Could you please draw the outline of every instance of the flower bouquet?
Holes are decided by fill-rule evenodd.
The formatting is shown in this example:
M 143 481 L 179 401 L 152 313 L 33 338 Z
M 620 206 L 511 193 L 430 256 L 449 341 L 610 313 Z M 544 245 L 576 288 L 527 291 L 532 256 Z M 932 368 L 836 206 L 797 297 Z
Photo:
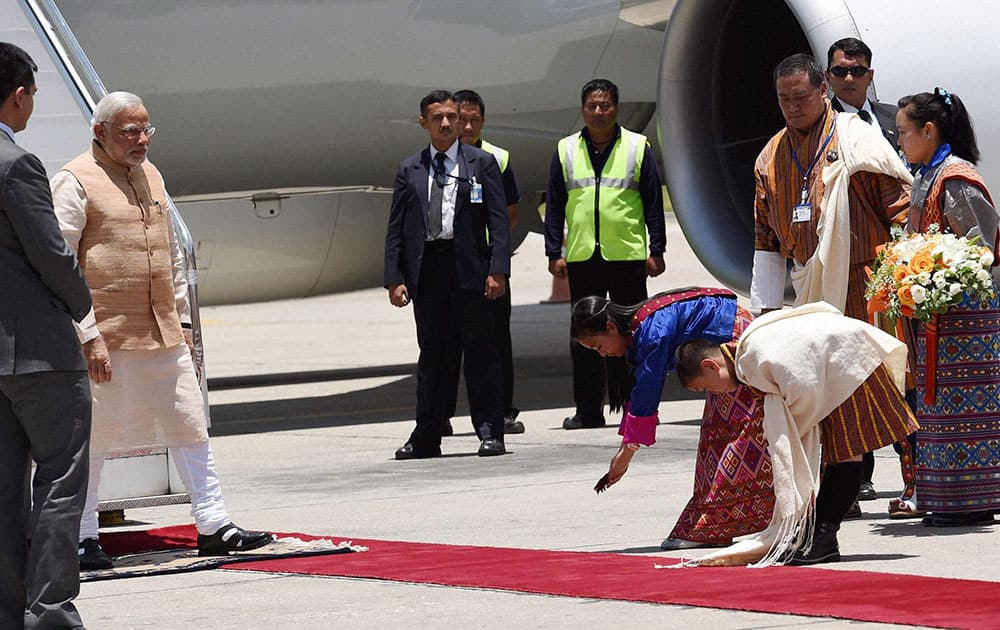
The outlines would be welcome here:
M 935 315 L 944 313 L 961 303 L 966 292 L 981 300 L 988 300 L 994 293 L 992 278 L 989 270 L 995 260 L 991 250 L 978 244 L 979 236 L 969 239 L 949 233 L 941 233 L 937 225 L 933 224 L 926 233 L 905 234 L 897 225 L 892 228 L 893 241 L 879 247 L 871 276 L 868 282 L 866 293 L 869 314 L 884 313 L 889 319 L 898 319 L 901 315 L 929 322 Z

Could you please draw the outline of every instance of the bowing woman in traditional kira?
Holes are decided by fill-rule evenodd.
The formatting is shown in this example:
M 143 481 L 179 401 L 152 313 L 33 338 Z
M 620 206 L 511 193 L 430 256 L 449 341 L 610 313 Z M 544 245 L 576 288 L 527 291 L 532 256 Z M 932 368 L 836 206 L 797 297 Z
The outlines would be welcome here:
M 611 462 L 606 484 L 612 485 L 621 479 L 640 445 L 651 446 L 655 441 L 659 402 L 665 378 L 674 367 L 675 348 L 692 339 L 706 336 L 721 343 L 736 340 L 753 317 L 737 305 L 735 293 L 722 289 L 689 288 L 662 293 L 634 306 L 622 306 L 596 296 L 582 298 L 573 307 L 571 334 L 577 342 L 607 357 L 625 357 L 631 374 L 624 374 L 626 384 L 614 383 L 613 362 L 609 362 L 609 387 L 612 408 L 626 408 L 618 432 L 623 437 L 621 447 Z M 742 387 L 730 394 L 706 394 L 695 472 L 694 492 L 669 536 L 660 545 L 665 550 L 729 545 L 734 537 L 762 530 L 770 522 L 774 501 L 770 462 L 762 429 L 762 411 L 758 397 L 748 388 Z
M 996 295 L 986 303 L 967 294 L 960 305 L 937 317 L 936 326 L 914 320 L 918 422 L 916 462 L 916 509 L 930 512 L 923 524 L 931 526 L 962 526 L 994 522 L 993 512 L 1000 509 L 1000 329 L 1000 298 Z M 909 163 L 920 166 L 912 186 L 908 231 L 926 232 L 934 223 L 943 231 L 981 239 L 981 244 L 996 253 L 999 218 L 989 191 L 975 166 L 980 156 L 968 112 L 958 96 L 938 87 L 933 93 L 921 93 L 899 99 L 897 116 L 899 143 Z M 998 273 L 994 266 L 994 286 Z M 933 350 L 936 342 L 936 366 Z

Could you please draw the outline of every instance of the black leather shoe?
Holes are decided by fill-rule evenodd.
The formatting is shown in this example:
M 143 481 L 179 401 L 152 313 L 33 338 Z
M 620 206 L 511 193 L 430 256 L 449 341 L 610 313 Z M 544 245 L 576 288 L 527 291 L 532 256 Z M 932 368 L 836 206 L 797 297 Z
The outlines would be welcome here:
M 876 490 L 871 482 L 862 482 L 857 496 L 857 500 L 864 501 L 876 500 L 878 498 Z
M 231 552 L 252 550 L 265 546 L 274 540 L 273 536 L 267 532 L 245 530 L 231 523 L 227 523 L 211 535 L 198 535 L 197 543 L 200 556 L 222 556 L 227 555 Z
M 932 527 L 957 527 L 981 525 L 987 525 L 995 522 L 992 512 L 988 511 L 976 511 L 972 512 L 937 513 L 926 516 L 922 519 L 922 525 Z
M 110 555 L 103 551 L 97 539 L 88 538 L 79 543 L 79 561 L 80 569 L 84 571 L 109 569 L 113 568 L 113 561 Z
M 852 520 L 861 518 L 863 514 L 858 501 L 856 499 L 842 519 L 847 520 Z
M 412 443 L 408 442 L 395 451 L 395 459 L 400 460 L 423 459 L 428 458 L 441 457 L 441 452 L 440 447 L 426 448 L 417 449 Z
M 525 425 L 520 421 L 516 419 L 519 414 L 519 410 L 515 408 L 510 411 L 510 413 L 504 417 L 505 424 L 505 428 L 504 430 L 505 434 L 520 434 L 525 432 Z
M 477 453 L 481 457 L 502 455 L 506 453 L 505 446 L 503 442 L 497 439 L 490 438 L 482 441 Z
M 565 418 L 562 425 L 564 429 L 569 430 L 592 428 L 599 428 L 604 427 L 606 423 L 604 418 L 602 417 L 597 421 L 584 421 L 577 415 L 576 415 Z
M 450 420 L 444 420 L 441 426 L 441 437 L 450 437 L 454 435 L 454 430 Z
M 839 547 L 836 534 L 839 529 L 839 525 L 833 523 L 817 521 L 812 546 L 808 552 L 797 551 L 788 563 L 792 566 L 803 566 L 840 561 Z

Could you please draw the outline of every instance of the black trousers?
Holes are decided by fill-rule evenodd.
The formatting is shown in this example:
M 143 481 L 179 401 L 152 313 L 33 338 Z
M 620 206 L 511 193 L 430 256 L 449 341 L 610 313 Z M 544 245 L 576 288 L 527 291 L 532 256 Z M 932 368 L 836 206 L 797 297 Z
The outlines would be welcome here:
M 82 622 L 73 602 L 79 591 L 78 535 L 87 491 L 91 416 L 90 386 L 87 371 L 53 371 L 0 377 L 0 628 L 44 628 L 81 626 Z M 36 464 L 34 477 L 28 482 L 32 459 Z
M 499 355 L 501 384 L 501 409 L 505 417 L 513 414 L 513 388 L 514 376 L 512 350 L 512 342 L 510 326 L 512 308 L 509 278 L 507 284 L 507 290 L 503 296 L 495 300 L 488 300 L 488 306 L 492 312 L 493 331 L 497 350 Z M 454 362 L 449 379 L 449 411 L 445 416 L 445 420 L 454 417 L 457 405 L 457 394 L 460 371 L 461 358 Z M 457 352 L 461 355 L 463 348 L 459 347 Z
M 645 261 L 605 261 L 598 252 L 588 261 L 567 263 L 571 303 L 589 295 L 608 297 L 614 302 L 623 305 L 635 304 L 647 298 Z M 606 389 L 605 360 L 592 350 L 583 347 L 571 340 L 570 347 L 573 369 L 573 385 L 576 414 L 583 424 L 599 424 L 603 418 L 603 407 Z
M 454 382 L 464 348 L 464 372 L 473 427 L 481 439 L 503 439 L 504 422 L 500 399 L 500 364 L 493 331 L 492 309 L 484 295 L 485 287 L 474 290 L 458 289 L 453 246 L 449 240 L 426 243 L 421 268 L 419 291 L 413 303 L 418 343 L 420 350 L 417 368 L 417 393 L 416 426 L 409 440 L 418 450 L 441 445 L 441 424 L 454 412 L 455 386 Z

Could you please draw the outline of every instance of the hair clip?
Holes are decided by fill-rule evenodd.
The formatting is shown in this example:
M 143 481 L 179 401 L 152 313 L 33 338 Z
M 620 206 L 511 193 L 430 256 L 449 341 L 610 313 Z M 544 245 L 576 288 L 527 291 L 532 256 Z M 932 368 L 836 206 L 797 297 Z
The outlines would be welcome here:
M 935 95 L 940 97 L 945 101 L 946 106 L 951 107 L 952 103 L 951 93 L 947 90 L 943 88 L 937 87 L 935 89 Z

